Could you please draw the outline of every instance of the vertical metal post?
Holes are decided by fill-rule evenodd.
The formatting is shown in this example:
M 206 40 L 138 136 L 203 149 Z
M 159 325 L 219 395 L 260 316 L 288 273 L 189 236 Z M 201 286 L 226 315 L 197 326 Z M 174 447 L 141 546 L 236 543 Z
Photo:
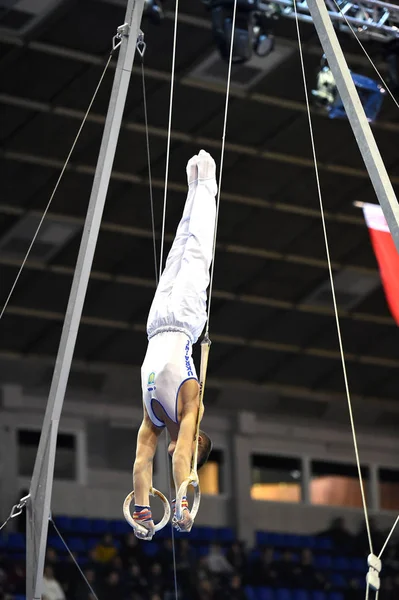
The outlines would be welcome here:
M 399 205 L 375 140 L 355 86 L 331 20 L 324 0 L 308 0 L 307 4 L 330 68 L 332 72 L 349 120 L 380 205 L 383 211 L 395 244 L 399 253 Z
M 144 0 L 128 0 L 118 59 L 110 101 L 88 209 L 58 352 L 30 488 L 30 497 L 26 506 L 27 516 L 27 600 L 40 600 L 42 596 L 43 573 L 53 480 L 58 428 L 86 293 L 111 173 L 130 79 L 144 4 Z

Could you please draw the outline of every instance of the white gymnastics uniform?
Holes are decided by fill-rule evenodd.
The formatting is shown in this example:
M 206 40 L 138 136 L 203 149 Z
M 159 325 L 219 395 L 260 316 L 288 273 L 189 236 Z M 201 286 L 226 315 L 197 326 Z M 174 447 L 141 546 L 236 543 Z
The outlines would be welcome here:
M 215 179 L 192 183 L 190 186 L 182 218 L 178 226 L 175 238 L 151 306 L 147 323 L 148 347 L 141 371 L 143 399 L 147 412 L 154 425 L 162 428 L 165 424 L 156 417 L 153 410 L 154 403 L 160 404 L 170 419 L 177 423 L 178 419 L 177 410 L 178 393 L 183 383 L 190 379 L 198 379 L 192 357 L 192 346 L 198 339 L 206 322 L 207 289 L 210 277 L 209 273 L 212 257 L 216 210 L 215 196 L 217 187 Z

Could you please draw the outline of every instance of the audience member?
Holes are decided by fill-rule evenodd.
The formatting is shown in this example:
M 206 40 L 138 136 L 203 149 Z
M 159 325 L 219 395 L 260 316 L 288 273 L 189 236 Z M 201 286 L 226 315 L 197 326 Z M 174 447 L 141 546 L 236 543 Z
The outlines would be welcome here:
M 207 565 L 209 570 L 212 574 L 219 575 L 229 574 L 233 572 L 233 567 L 226 558 L 222 551 L 220 544 L 212 544 L 210 547 L 209 553 L 207 557 Z
M 120 599 L 124 597 L 124 591 L 122 582 L 121 582 L 119 573 L 115 571 L 111 571 L 105 580 L 102 586 L 102 592 L 101 596 L 102 600 L 113 600 Z
M 344 517 L 337 517 L 332 520 L 328 529 L 318 534 L 320 537 L 324 537 L 330 539 L 333 545 L 334 550 L 338 553 L 341 553 L 343 548 L 344 548 L 347 553 L 352 552 L 354 545 L 354 537 L 349 531 L 346 526 Z
M 238 541 L 233 543 L 227 552 L 226 557 L 236 573 L 246 573 L 246 555 L 242 544 Z
M 322 590 L 326 589 L 327 585 L 325 576 L 314 568 L 313 559 L 313 555 L 310 549 L 303 549 L 301 553 L 299 565 L 295 567 L 294 573 L 295 577 L 295 584 L 298 588 L 305 589 L 317 589 Z
M 65 600 L 65 595 L 63 590 L 59 581 L 56 580 L 54 574 L 53 567 L 47 564 L 44 569 L 43 582 L 43 593 L 42 600 Z
M 250 582 L 256 586 L 271 586 L 275 585 L 277 578 L 277 571 L 275 567 L 274 554 L 274 549 L 269 547 L 262 550 L 259 557 L 254 560 L 250 572 Z
M 241 577 L 238 575 L 233 575 L 229 582 L 229 583 L 222 596 L 223 600 L 248 600 L 247 595 L 243 587 Z
M 93 558 L 99 562 L 104 564 L 109 562 L 115 557 L 117 553 L 117 549 L 113 541 L 111 534 L 105 534 L 101 542 L 94 548 Z

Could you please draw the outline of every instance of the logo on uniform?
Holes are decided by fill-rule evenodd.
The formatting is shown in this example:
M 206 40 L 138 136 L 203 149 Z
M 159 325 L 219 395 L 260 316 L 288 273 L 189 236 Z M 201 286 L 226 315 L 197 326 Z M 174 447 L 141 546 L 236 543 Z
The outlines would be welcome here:
M 155 384 L 155 372 L 151 372 L 148 378 L 147 387 L 148 391 L 154 391 L 156 388 L 154 384 Z
M 190 360 L 190 343 L 188 340 L 185 349 L 185 364 L 188 378 L 189 377 L 193 377 L 194 375 L 191 365 Z

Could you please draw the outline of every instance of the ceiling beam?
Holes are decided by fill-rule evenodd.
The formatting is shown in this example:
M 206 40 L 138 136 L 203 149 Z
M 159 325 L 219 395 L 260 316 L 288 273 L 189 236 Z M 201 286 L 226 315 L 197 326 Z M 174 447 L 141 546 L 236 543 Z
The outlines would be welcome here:
M 273 251 L 258 247 L 251 247 L 243 245 L 217 242 L 217 251 L 244 256 L 313 267 L 323 270 L 327 268 L 327 260 L 298 254 Z M 152 230 L 138 227 L 128 226 L 103 220 L 101 226 L 103 231 L 147 239 L 152 239 Z M 0 156 L 13 160 L 54 168 L 62 168 L 62 162 L 53 159 L 17 153 L 5 152 L 0 152 Z M 374 268 L 332 261 L 332 268 L 337 271 L 344 269 L 363 274 L 378 275 L 378 270 Z M 29 214 L 42 217 L 42 211 L 27 211 L 23 208 L 5 204 L 0 204 L 0 213 L 13 215 L 13 216 Z M 61 221 L 75 223 L 83 226 L 84 221 L 83 217 L 76 217 L 48 211 L 46 217 Z M 148 181 L 142 178 L 114 171 L 110 178 L 132 183 L 148 185 Z M 75 172 L 94 175 L 94 167 L 86 165 L 74 166 Z M 178 189 L 169 181 L 169 189 L 186 192 L 186 187 L 177 183 Z M 162 189 L 164 184 L 163 180 L 152 180 L 153 185 Z M 166 233 L 165 241 L 173 242 L 174 234 Z
M 6 105 L 49 114 L 82 122 L 85 115 L 85 112 L 55 104 L 41 102 L 17 96 L 0 93 L 0 103 Z M 262 160 L 314 169 L 314 161 L 304 157 L 271 151 L 261 150 L 254 147 L 236 143 L 226 142 L 225 148 L 229 151 Z M 173 141 L 219 149 L 221 144 L 221 140 L 186 133 L 176 130 L 172 130 L 171 135 Z M 318 170 L 363 179 L 369 179 L 367 170 L 336 164 L 318 162 Z M 122 125 L 122 129 L 145 135 L 145 126 L 136 122 L 125 120 Z M 149 134 L 156 137 L 167 139 L 168 133 L 166 128 L 149 126 Z M 90 113 L 86 120 L 99 125 L 104 125 L 105 117 L 97 113 Z M 300 209 L 293 206 L 284 204 L 287 213 L 293 210 L 299 214 L 303 214 Z M 319 211 L 305 208 L 306 214 L 320 217 Z M 391 181 L 399 185 L 399 176 L 392 176 Z M 343 215 L 341 219 L 354 219 L 348 215 Z M 278 204 L 271 201 L 272 205 Z M 355 221 L 360 222 L 361 218 Z
M 47 43 L 42 42 L 32 41 L 25 43 L 18 38 L 0 35 L 0 42 L 7 44 L 25 48 L 38 52 L 53 56 L 57 56 L 100 67 L 104 66 L 106 59 L 100 56 Z M 298 112 L 307 113 L 307 108 L 305 103 L 257 93 L 245 92 L 233 86 L 230 90 L 230 96 L 240 98 L 258 103 L 271 106 L 276 106 Z M 196 88 L 200 88 L 225 95 L 225 87 L 213 85 L 209 83 L 201 82 L 194 80 L 188 76 L 176 74 L 175 81 L 188 87 Z M 170 81 L 170 73 L 146 67 L 146 78 L 168 82 Z M 399 124 L 395 122 L 377 121 L 373 125 L 373 129 L 379 129 L 394 132 L 399 132 Z M 322 115 L 326 118 L 323 112 L 312 107 L 311 112 L 315 115 Z M 141 69 L 138 67 L 133 67 L 133 74 L 141 75 Z M 109 68 L 115 68 L 115 63 L 111 62 Z
M 304 347 L 299 345 L 278 343 L 271 341 L 212 333 L 211 337 L 213 342 L 244 348 L 250 348 L 286 354 L 302 355 L 341 361 L 341 352 L 314 347 Z M 146 334 L 145 324 L 119 320 L 83 315 L 81 321 L 81 325 L 124 331 L 131 331 Z M 7 309 L 6 314 L 18 317 L 23 317 L 47 321 L 63 322 L 65 314 L 53 311 L 34 309 L 28 307 L 11 305 Z M 399 369 L 399 360 L 376 356 L 367 356 L 350 353 L 345 353 L 345 362 L 396 369 Z
M 282 396 L 316 400 L 322 402 L 332 402 L 337 401 L 346 402 L 346 395 L 332 390 L 316 390 L 303 386 L 286 385 L 277 383 L 258 384 L 251 381 L 235 378 L 220 378 L 208 376 L 206 385 L 211 388 L 225 390 L 231 389 L 235 391 L 241 390 L 247 393 L 276 392 Z M 115 362 L 91 361 L 73 359 L 73 368 L 92 373 L 97 372 L 103 373 L 107 370 L 113 370 L 117 369 L 129 373 L 133 371 L 140 373 L 140 365 L 129 365 Z M 31 360 L 54 367 L 54 356 L 45 354 L 25 353 L 5 350 L 0 350 L 0 360 L 17 361 Z M 358 403 L 360 408 L 364 406 L 363 402 L 375 404 L 377 409 L 398 412 L 397 402 L 392 402 L 392 398 L 351 394 L 351 403 Z
M 263 306 L 278 310 L 295 311 L 304 313 L 334 317 L 333 307 L 312 305 L 305 302 L 295 303 L 264 296 L 234 293 L 213 288 L 212 294 L 214 298 L 230 302 L 236 302 L 251 306 Z M 124 285 L 134 287 L 147 288 L 155 290 L 155 283 L 153 279 L 116 274 L 93 270 L 90 278 L 95 281 L 101 281 L 105 283 Z M 392 317 L 379 316 L 367 313 L 353 311 L 339 310 L 340 319 L 345 319 L 387 326 L 392 328 L 396 327 Z M 38 261 L 29 259 L 25 264 L 24 269 L 54 274 L 62 276 L 73 277 L 74 268 L 59 264 L 48 264 Z M 20 260 L 13 259 L 0 256 L 0 264 L 16 269 L 20 268 Z

